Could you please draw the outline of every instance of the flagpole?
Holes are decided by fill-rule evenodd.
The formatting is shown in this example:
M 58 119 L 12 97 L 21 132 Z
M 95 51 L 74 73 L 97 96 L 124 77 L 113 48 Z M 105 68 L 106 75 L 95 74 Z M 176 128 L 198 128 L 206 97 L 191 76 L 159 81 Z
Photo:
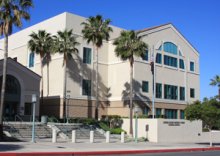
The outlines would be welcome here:
M 152 87 L 153 85 L 153 89 L 152 104 L 152 117 L 154 120 L 155 116 L 155 56 L 154 47 L 153 45 L 152 58 L 153 67 L 152 74 L 153 83 Z

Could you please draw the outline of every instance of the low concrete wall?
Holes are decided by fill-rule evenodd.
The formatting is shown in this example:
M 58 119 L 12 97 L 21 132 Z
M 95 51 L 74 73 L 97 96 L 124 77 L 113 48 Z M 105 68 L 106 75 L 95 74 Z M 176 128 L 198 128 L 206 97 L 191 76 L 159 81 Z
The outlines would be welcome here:
M 181 143 L 187 142 L 200 143 L 204 142 L 208 142 L 210 141 L 210 137 L 209 132 L 202 132 L 202 121 L 192 121 L 177 119 L 138 119 L 138 137 L 147 137 L 150 142 L 183 142 Z M 219 143 L 220 141 L 220 132 L 214 131 L 212 133 L 212 139 L 214 143 Z M 123 119 L 123 123 L 122 128 L 123 129 L 129 134 L 129 119 Z M 133 134 L 135 134 L 135 119 L 133 119 Z M 148 131 L 146 131 L 146 125 L 150 126 L 149 127 Z

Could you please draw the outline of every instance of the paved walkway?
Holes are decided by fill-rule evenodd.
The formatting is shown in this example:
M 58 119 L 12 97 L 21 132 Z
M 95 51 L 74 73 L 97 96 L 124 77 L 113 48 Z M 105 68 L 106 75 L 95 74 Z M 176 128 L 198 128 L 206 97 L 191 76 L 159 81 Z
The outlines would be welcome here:
M 166 152 L 190 151 L 197 150 L 195 151 L 212 150 L 220 150 L 220 145 L 215 145 L 214 148 L 210 148 L 208 144 L 185 143 L 157 143 L 141 142 L 137 143 L 133 142 L 121 143 L 117 140 L 113 140 L 109 143 L 105 143 L 105 140 L 95 140 L 95 143 L 89 143 L 89 140 L 78 140 L 77 143 L 71 143 L 69 139 L 69 141 L 60 140 L 56 143 L 52 143 L 50 139 L 39 139 L 34 143 L 28 141 L 24 142 L 0 142 L 0 155 L 6 155 L 6 153 L 42 153 L 47 152 L 52 153 L 56 152 L 61 153 L 66 153 L 64 152 L 75 154 L 114 154 L 143 153 Z
M 52 144 L 51 139 L 40 139 L 42 140 L 37 139 L 35 144 L 29 141 L 23 142 L 0 142 L 0 152 L 80 152 L 101 151 L 122 151 L 153 150 L 175 149 L 188 149 L 209 148 L 209 144 L 184 143 L 157 143 L 141 142 L 137 143 L 133 142 L 121 143 L 117 140 L 113 140 L 109 143 L 105 143 L 105 140 L 95 140 L 95 143 L 89 143 L 89 140 L 78 140 L 77 143 L 71 143 L 71 140 L 67 141 L 61 140 L 58 139 L 57 143 L 53 143 Z M 216 145 L 213 147 L 220 149 L 220 145 Z

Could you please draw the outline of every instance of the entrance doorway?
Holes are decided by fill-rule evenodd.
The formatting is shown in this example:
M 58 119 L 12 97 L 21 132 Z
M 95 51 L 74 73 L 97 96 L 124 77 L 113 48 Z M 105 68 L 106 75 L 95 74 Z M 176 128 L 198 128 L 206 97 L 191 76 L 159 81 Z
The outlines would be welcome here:
M 6 80 L 5 96 L 4 105 L 3 115 L 6 120 L 10 121 L 14 121 L 15 119 L 15 115 L 18 114 L 19 114 L 20 100 L 21 89 L 19 81 L 15 77 L 11 75 L 7 75 Z M 2 83 L 2 76 L 0 79 L 0 83 Z M 2 87 L 2 84 L 1 85 Z

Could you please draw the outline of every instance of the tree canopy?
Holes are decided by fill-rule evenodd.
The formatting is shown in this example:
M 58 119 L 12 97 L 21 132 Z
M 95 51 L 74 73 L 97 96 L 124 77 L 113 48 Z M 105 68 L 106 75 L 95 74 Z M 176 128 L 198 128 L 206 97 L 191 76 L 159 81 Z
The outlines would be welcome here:
M 205 127 L 211 130 L 211 129 L 216 128 L 220 128 L 219 126 L 220 122 L 220 102 L 215 99 L 205 99 L 203 102 L 197 101 L 192 104 L 193 105 L 188 105 L 186 109 L 185 110 L 185 115 L 186 119 L 191 120 L 202 120 Z

